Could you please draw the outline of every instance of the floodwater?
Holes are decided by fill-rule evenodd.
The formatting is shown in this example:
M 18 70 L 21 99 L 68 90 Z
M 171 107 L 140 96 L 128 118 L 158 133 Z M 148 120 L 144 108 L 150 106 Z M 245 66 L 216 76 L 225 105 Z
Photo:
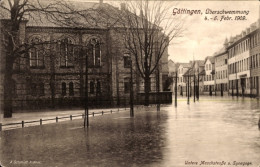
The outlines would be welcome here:
M 135 108 L 135 117 L 130 119 L 128 111 L 96 117 L 90 117 L 90 127 L 87 129 L 82 128 L 83 124 L 83 120 L 76 120 L 40 126 L 28 127 L 21 129 L 2 131 L 0 135 L 0 163 L 4 166 L 45 166 L 54 167 L 73 166 L 77 167 L 92 166 L 143 166 L 161 167 L 200 166 L 238 166 L 236 167 L 249 166 L 256 167 L 260 165 L 260 131 L 258 127 L 258 122 L 260 115 L 260 104 L 259 100 L 247 98 L 217 97 L 201 97 L 199 102 L 193 103 L 192 98 L 189 106 L 184 98 L 178 100 L 178 107 L 176 108 L 172 105 L 165 105 L 161 107 L 161 111 L 157 112 L 155 106 L 145 108 L 141 107 Z

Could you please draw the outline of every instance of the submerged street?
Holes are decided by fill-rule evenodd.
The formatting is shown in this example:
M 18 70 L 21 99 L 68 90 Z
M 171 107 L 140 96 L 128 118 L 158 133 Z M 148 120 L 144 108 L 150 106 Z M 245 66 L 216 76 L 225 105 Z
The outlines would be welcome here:
M 122 112 L 95 117 L 90 117 L 90 126 L 87 130 L 83 128 L 83 119 L 76 120 L 12 130 L 2 131 L 0 141 L 0 163 L 4 166 L 117 166 L 171 166 L 175 167 L 184 166 L 249 166 L 256 167 L 260 165 L 260 131 L 258 127 L 258 122 L 260 115 L 260 101 L 256 99 L 231 97 L 214 97 L 201 96 L 199 102 L 193 103 L 193 98 L 188 106 L 185 98 L 179 98 L 177 108 L 173 105 L 163 105 L 160 112 L 156 112 L 156 106 L 148 107 L 135 107 L 135 114 L 134 118 L 129 118 L 129 110 Z

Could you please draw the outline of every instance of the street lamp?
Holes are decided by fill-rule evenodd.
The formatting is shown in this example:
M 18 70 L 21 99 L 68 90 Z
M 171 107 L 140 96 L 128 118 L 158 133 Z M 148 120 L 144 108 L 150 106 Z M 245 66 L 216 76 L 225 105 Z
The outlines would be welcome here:
M 88 128 L 89 126 L 89 116 L 88 101 L 88 56 L 86 53 L 86 61 L 85 59 L 86 64 L 86 68 L 85 81 L 85 109 L 84 124 L 84 129 L 86 126 L 86 124 Z M 83 51 L 83 50 L 81 47 L 81 55 Z
M 133 72 L 132 65 L 132 60 L 130 56 L 130 117 L 134 117 L 134 113 L 133 100 L 133 73 L 132 70 Z
M 189 99 L 190 101 L 189 97 L 190 99 L 190 76 L 189 78 L 190 73 L 190 69 L 188 69 L 188 81 L 187 94 L 187 104 L 189 104 Z
M 178 72 L 177 74 L 177 69 L 178 69 L 176 65 L 176 69 L 175 82 L 175 107 L 177 107 L 177 81 L 178 75 L 177 77 Z

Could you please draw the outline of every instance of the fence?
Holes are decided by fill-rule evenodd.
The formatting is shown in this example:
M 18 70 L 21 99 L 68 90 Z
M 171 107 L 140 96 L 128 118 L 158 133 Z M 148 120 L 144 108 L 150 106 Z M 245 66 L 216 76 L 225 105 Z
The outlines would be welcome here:
M 41 119 L 32 121 L 24 121 L 13 123 L 8 123 L 4 124 L 0 123 L 0 131 L 4 130 L 3 129 L 3 127 L 9 127 L 7 126 L 11 127 L 9 126 L 20 125 L 15 127 L 16 128 L 20 128 L 18 127 L 24 128 L 25 126 L 25 124 L 39 123 L 40 126 L 41 124 L 42 126 L 43 122 L 50 121 L 56 121 L 57 124 L 60 121 L 58 120 L 67 119 L 73 120 L 73 118 L 80 117 L 84 119 L 85 115 L 86 114 L 76 114 L 78 115 L 74 115 L 64 116 L 58 117 L 58 116 L 54 118 L 45 119 Z M 93 112 L 88 114 L 89 116 L 93 116 L 93 117 L 98 114 L 105 115 L 103 114 L 109 113 L 118 112 L 120 111 L 119 107 L 116 111 L 111 110 L 107 111 Z M 126 110 L 126 108 L 124 109 L 120 109 L 122 110 Z M 13 127 L 12 129 L 14 129 Z

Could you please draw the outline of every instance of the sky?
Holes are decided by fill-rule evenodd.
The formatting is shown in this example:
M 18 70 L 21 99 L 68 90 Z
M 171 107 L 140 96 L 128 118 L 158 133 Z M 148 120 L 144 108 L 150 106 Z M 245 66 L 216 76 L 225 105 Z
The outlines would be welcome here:
M 166 0 L 165 5 L 171 6 L 169 10 L 169 18 L 175 19 L 175 18 L 180 16 L 183 17 L 183 21 L 185 22 L 185 30 L 182 35 L 182 37 L 173 39 L 168 49 L 169 58 L 175 62 L 188 62 L 193 59 L 200 60 L 204 60 L 208 56 L 213 56 L 215 52 L 219 51 L 223 46 L 225 39 L 230 39 L 230 37 L 238 35 L 258 19 L 260 14 L 259 10 L 260 6 L 260 1 L 256 0 L 246 1 L 210 1 L 206 0 L 200 1 L 180 1 Z M 235 16 L 241 16 L 239 15 L 230 14 L 225 16 L 232 17 L 233 20 L 229 20 L 219 21 L 223 14 L 214 14 L 216 15 L 205 14 L 206 9 L 210 9 L 214 11 L 222 10 L 231 11 L 235 10 L 244 11 L 249 11 L 248 15 L 241 15 L 246 17 L 246 20 L 235 20 Z M 174 8 L 182 9 L 195 10 L 201 10 L 202 14 L 197 15 L 193 14 L 194 15 L 183 14 L 174 16 L 172 12 Z M 115 6 L 119 7 L 124 0 L 103 0 L 104 3 L 108 3 Z M 204 19 L 206 15 L 209 18 L 217 16 L 219 20 L 217 21 L 209 20 L 205 21 Z M 94 2 L 98 2 L 100 0 L 90 0 Z M 74 0 L 77 1 L 90 1 L 88 0 Z
M 193 54 L 195 59 L 201 60 L 205 59 L 205 57 L 214 55 L 214 53 L 221 49 L 226 38 L 230 39 L 230 36 L 235 36 L 239 34 L 253 23 L 256 22 L 259 17 L 259 11 L 260 1 L 183 1 L 179 3 L 178 8 L 184 8 L 192 10 L 201 10 L 203 14 L 201 15 L 192 15 L 187 16 L 185 22 L 189 24 L 186 28 L 186 30 L 183 34 L 183 38 L 175 39 L 176 42 L 173 41 L 173 43 L 169 48 L 169 59 L 171 59 L 175 62 L 188 62 L 189 60 L 193 60 Z M 214 10 L 248 10 L 250 14 L 245 15 L 247 20 L 237 20 L 213 21 L 212 20 L 206 21 L 204 19 L 205 16 L 211 16 L 209 15 L 204 15 L 207 8 Z M 213 15 L 220 17 L 223 15 L 219 14 L 220 15 Z M 229 15 L 233 17 L 237 15 L 235 15 Z

